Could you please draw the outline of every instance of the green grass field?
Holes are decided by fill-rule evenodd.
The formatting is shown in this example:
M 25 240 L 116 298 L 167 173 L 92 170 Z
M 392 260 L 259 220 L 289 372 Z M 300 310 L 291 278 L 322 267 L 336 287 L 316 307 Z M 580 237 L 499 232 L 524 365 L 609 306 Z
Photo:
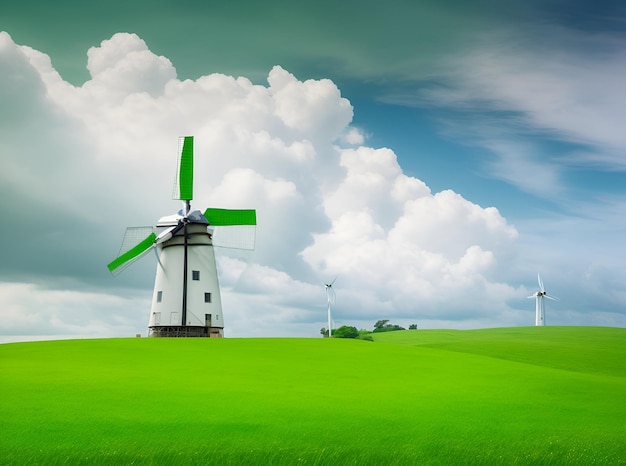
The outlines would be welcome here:
M 343 339 L 122 339 L 37 342 L 0 345 L 0 464 L 359 464 L 385 465 L 390 464 L 626 464 L 626 329 L 586 327 L 531 327 L 464 331 L 405 331 L 376 334 L 374 342 Z

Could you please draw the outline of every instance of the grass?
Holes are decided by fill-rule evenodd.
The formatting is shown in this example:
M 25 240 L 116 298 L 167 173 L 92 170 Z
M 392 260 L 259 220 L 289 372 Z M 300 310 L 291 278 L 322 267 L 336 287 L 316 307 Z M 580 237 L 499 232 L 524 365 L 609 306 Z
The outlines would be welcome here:
M 0 348 L 0 464 L 479 464 L 626 464 L 626 329 L 561 327 L 472 330 L 468 331 L 407 331 L 376 334 L 374 342 L 334 339 L 133 339 L 83 340 L 4 344 Z

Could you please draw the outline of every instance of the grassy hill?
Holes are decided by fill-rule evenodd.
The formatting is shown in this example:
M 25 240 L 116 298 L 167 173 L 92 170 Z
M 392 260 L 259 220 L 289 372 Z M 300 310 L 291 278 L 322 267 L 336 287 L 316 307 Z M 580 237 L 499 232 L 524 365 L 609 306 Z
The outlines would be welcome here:
M 622 377 L 626 376 L 626 329 L 601 327 L 515 327 L 513 328 L 487 329 L 466 331 L 446 330 L 404 331 L 373 334 L 375 341 L 414 346 L 424 346 L 452 351 L 475 354 L 558 369 L 618 376 Z
M 0 347 L 0 464 L 506 464 L 626 464 L 626 328 L 534 327 L 464 331 L 406 331 L 377 334 L 374 342 L 336 339 L 126 339 L 61 341 L 5 344 Z

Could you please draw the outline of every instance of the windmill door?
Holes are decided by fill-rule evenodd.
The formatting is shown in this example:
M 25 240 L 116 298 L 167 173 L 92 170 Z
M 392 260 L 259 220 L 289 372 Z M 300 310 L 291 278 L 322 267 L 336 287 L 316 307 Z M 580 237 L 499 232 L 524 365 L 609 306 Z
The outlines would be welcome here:
M 212 325 L 212 314 L 205 314 L 205 325 L 210 328 Z

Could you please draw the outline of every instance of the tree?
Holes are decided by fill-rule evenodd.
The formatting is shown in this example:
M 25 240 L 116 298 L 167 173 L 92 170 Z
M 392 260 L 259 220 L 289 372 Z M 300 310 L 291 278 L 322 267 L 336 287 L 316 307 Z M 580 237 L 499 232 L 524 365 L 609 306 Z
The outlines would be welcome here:
M 374 324 L 374 328 L 376 329 L 379 329 L 385 327 L 389 320 L 379 320 Z
M 416 330 L 417 328 L 417 324 L 412 324 L 409 326 L 409 330 Z
M 359 336 L 359 332 L 356 327 L 344 325 L 338 328 L 333 331 L 332 337 L 337 338 L 356 338 Z
M 328 336 L 328 331 L 324 326 L 322 329 L 321 327 L 320 334 L 325 338 L 329 337 Z
M 405 330 L 404 328 L 398 325 L 394 324 L 393 325 L 386 322 L 390 322 L 387 320 L 380 320 L 378 321 L 377 321 L 374 327 L 373 333 L 387 332 L 390 331 Z

